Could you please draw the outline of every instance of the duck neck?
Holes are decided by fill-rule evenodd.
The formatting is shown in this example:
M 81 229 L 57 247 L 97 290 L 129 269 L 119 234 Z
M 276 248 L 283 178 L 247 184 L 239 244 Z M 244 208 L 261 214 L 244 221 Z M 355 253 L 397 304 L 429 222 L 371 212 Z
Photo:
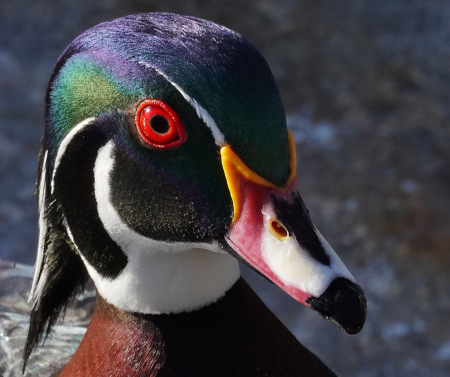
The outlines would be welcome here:
M 166 357 L 165 351 L 166 345 L 160 328 L 144 315 L 123 311 L 106 302 L 98 293 L 94 314 L 81 343 L 75 354 L 69 363 L 61 372 L 60 377 L 93 376 L 156 376 L 164 364 Z
M 227 253 L 214 251 L 199 248 L 179 251 L 175 250 L 166 251 L 162 245 L 148 245 L 144 243 L 143 247 L 123 248 L 128 256 L 128 263 L 118 277 L 112 280 L 101 276 L 89 263 L 85 262 L 89 275 L 93 280 L 99 294 L 110 304 L 126 312 L 135 312 L 149 314 L 166 314 L 192 311 L 214 303 L 228 291 L 238 279 L 240 275 L 238 261 Z M 178 245 L 169 244 L 173 249 Z
M 163 314 L 159 315 L 131 313 L 120 310 L 109 304 L 98 295 L 95 311 L 86 333 L 74 357 L 62 371 L 60 377 L 116 376 L 121 377 L 193 377 L 274 376 L 334 376 L 306 349 L 295 338 L 262 302 L 243 279 L 239 279 L 227 293 L 217 302 L 195 311 L 176 314 Z

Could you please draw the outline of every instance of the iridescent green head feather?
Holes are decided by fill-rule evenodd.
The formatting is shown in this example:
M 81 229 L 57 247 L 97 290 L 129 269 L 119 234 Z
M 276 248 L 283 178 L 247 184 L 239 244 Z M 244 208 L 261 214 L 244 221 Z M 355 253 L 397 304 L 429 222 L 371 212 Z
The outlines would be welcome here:
M 255 48 L 238 34 L 226 28 L 189 17 L 178 17 L 168 14 L 157 14 L 150 18 L 146 15 L 132 16 L 102 24 L 86 32 L 76 39 L 60 59 L 60 67 L 50 85 L 49 110 L 46 134 L 50 150 L 57 147 L 69 130 L 84 119 L 116 109 L 125 109 L 135 102 L 151 97 L 155 92 L 152 68 L 177 85 L 209 113 L 223 134 L 226 141 L 251 169 L 266 179 L 282 187 L 289 177 L 289 153 L 284 109 L 274 80 L 266 61 Z

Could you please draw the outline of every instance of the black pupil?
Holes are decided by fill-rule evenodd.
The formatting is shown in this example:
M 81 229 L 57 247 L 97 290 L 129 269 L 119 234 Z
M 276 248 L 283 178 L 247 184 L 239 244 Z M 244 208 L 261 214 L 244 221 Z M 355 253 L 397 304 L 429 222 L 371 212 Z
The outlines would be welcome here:
M 170 126 L 168 120 L 163 116 L 159 115 L 155 115 L 151 118 L 150 123 L 150 125 L 154 131 L 160 134 L 164 134 L 168 132 L 170 128 Z

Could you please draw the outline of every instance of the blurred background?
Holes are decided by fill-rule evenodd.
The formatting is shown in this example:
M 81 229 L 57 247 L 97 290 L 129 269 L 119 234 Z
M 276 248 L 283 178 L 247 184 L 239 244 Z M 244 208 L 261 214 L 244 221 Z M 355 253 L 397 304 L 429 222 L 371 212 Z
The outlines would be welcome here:
M 368 298 L 367 324 L 360 334 L 351 337 L 294 301 L 255 274 L 246 270 L 244 274 L 270 307 L 303 343 L 343 376 L 450 376 L 450 106 L 450 3 L 444 0 L 339 0 L 310 1 L 306 0 L 183 0 L 99 0 L 95 1 L 69 0 L 1 0 L 0 5 L 0 260 L 34 264 L 37 241 L 37 200 L 33 195 L 40 139 L 43 128 L 44 91 L 54 63 L 67 44 L 84 30 L 102 21 L 132 13 L 162 11 L 192 15 L 219 23 L 241 33 L 259 49 L 269 62 L 279 86 L 288 116 L 288 125 L 296 136 L 298 155 L 298 174 L 302 195 L 310 210 L 313 220 L 364 289 Z

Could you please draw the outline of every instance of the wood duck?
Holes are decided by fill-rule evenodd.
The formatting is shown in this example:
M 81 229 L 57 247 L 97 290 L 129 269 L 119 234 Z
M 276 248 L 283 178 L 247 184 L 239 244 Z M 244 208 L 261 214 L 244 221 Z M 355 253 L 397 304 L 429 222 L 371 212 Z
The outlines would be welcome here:
M 33 304 L 28 337 L 24 353 L 24 368 L 32 350 L 51 333 L 52 327 L 90 276 L 98 292 L 95 312 L 80 347 L 59 376 L 210 376 L 286 376 L 331 376 L 336 375 L 296 340 L 240 277 L 238 260 L 243 261 L 296 299 L 342 327 L 347 333 L 359 333 L 365 321 L 366 302 L 361 288 L 313 223 L 297 188 L 295 144 L 287 130 L 285 112 L 272 74 L 261 53 L 240 35 L 224 27 L 193 17 L 159 13 L 134 15 L 103 23 L 83 33 L 68 46 L 56 63 L 46 94 L 46 118 L 39 172 L 40 233 L 35 274 L 30 299 Z

